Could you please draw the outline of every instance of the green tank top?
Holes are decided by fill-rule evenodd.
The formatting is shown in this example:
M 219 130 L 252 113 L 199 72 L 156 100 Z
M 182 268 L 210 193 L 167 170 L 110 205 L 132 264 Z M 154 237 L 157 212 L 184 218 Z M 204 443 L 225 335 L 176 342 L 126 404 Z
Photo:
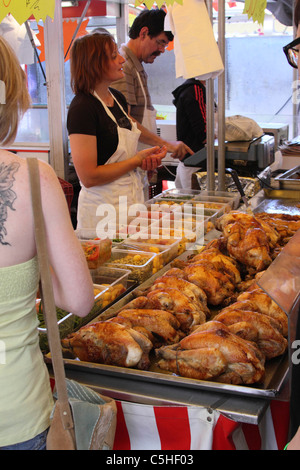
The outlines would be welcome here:
M 38 266 L 36 257 L 18 265 L 0 268 L 0 447 L 10 445 L 28 440 L 47 429 L 50 423 L 50 417 L 53 401 L 48 372 L 39 347 L 38 322 L 35 306 L 36 295 L 38 284 Z

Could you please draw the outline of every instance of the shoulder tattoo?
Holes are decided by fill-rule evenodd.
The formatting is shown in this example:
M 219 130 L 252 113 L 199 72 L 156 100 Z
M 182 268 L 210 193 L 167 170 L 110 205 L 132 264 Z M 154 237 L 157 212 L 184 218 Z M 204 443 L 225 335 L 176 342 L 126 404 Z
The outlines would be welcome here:
M 0 244 L 5 245 L 9 245 L 9 243 L 5 241 L 5 237 L 7 233 L 5 226 L 7 220 L 8 214 L 8 209 L 15 211 L 13 204 L 17 196 L 15 192 L 12 188 L 15 180 L 14 175 L 18 170 L 21 164 L 14 162 L 6 166 L 4 163 L 0 163 Z

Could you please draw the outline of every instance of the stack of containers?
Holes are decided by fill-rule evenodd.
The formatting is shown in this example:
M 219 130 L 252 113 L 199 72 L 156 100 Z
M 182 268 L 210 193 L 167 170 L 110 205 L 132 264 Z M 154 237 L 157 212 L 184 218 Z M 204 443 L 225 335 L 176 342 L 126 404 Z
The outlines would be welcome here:
M 106 263 L 111 266 L 117 266 L 131 270 L 129 278 L 141 283 L 186 250 L 195 248 L 199 243 L 203 245 L 203 238 L 209 222 L 214 222 L 216 218 L 229 211 L 238 207 L 240 197 L 236 194 L 215 192 L 211 193 L 194 190 L 169 189 L 145 202 L 142 210 L 138 210 L 138 217 L 127 217 L 127 224 L 118 228 L 118 238 L 114 239 L 111 259 Z

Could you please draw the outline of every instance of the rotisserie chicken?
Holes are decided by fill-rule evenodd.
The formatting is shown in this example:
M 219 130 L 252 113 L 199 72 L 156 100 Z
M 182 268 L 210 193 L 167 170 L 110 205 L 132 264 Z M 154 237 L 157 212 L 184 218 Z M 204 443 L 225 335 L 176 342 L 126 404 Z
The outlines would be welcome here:
M 181 261 L 182 265 L 182 269 L 191 264 L 196 264 L 203 261 L 210 263 L 214 265 L 216 269 L 228 275 L 232 281 L 236 284 L 241 283 L 241 276 L 239 270 L 237 266 L 237 262 L 232 258 L 223 254 L 217 247 L 213 247 L 205 248 L 201 252 L 189 258 L 185 262 Z
M 255 342 L 263 354 L 264 354 L 267 360 L 278 356 L 284 353 L 287 348 L 287 341 L 281 333 L 281 326 L 277 321 L 265 315 L 255 312 L 243 310 L 237 310 L 233 308 L 227 308 L 225 312 L 221 312 L 214 317 L 214 321 L 219 321 L 228 327 L 231 332 L 246 340 Z
M 206 293 L 208 304 L 216 306 L 230 302 L 235 290 L 235 284 L 230 276 L 216 268 L 215 264 L 203 261 L 196 264 L 189 264 L 184 268 L 188 281 L 200 287 Z
M 156 354 L 158 359 L 158 365 L 161 369 L 170 371 L 180 376 L 203 380 L 207 380 L 211 379 L 219 382 L 235 384 L 250 384 L 262 381 L 265 373 L 264 362 L 264 357 L 254 343 L 242 339 L 230 332 L 229 328 L 219 322 L 209 321 L 199 327 L 191 334 L 182 339 L 179 343 L 171 346 L 165 346 L 156 350 Z
M 114 322 L 97 322 L 84 326 L 74 333 L 62 340 L 62 347 L 72 352 L 75 358 L 79 358 L 79 360 L 110 365 L 114 365 L 124 367 L 135 367 L 139 369 L 148 369 L 150 364 L 149 357 L 149 353 L 153 346 L 147 337 L 135 330 Z
M 150 291 L 160 288 L 169 287 L 175 288 L 187 296 L 197 306 L 199 310 L 204 311 L 208 318 L 210 315 L 210 311 L 207 305 L 207 296 L 203 289 L 202 289 L 195 284 L 184 279 L 173 276 L 169 276 L 166 272 L 164 275 L 156 279 L 155 280 L 152 287 L 151 286 Z
M 231 256 L 242 264 L 248 269 L 253 270 L 257 272 L 265 269 L 271 264 L 272 260 L 270 253 L 270 242 L 267 234 L 259 222 L 254 217 L 249 214 L 242 213 L 237 211 L 232 211 L 231 213 L 225 214 L 217 220 L 216 227 L 221 230 L 226 240 L 226 247 L 228 252 Z
M 268 294 L 258 287 L 252 290 L 244 292 L 237 297 L 237 303 L 240 303 L 241 307 L 237 307 L 249 310 L 256 311 L 269 316 L 273 318 L 278 321 L 281 325 L 282 330 L 282 334 L 286 337 L 288 334 L 288 320 L 287 316 L 283 310 L 276 304 Z
M 180 324 L 180 329 L 185 332 L 188 333 L 193 326 L 203 324 L 206 320 L 206 316 L 205 312 L 199 309 L 197 305 L 184 294 L 177 289 L 168 287 L 154 289 L 154 290 L 147 293 L 147 295 L 140 295 L 125 305 L 121 310 L 128 309 L 144 309 L 165 310 L 175 315 Z
M 133 329 L 138 328 L 142 328 L 148 330 L 151 334 L 154 342 L 153 346 L 157 347 L 158 345 L 165 344 L 171 344 L 179 341 L 184 336 L 182 332 L 179 330 L 180 324 L 174 315 L 167 311 L 155 309 L 132 309 L 128 308 L 120 311 L 117 316 L 108 321 L 112 322 L 123 323 L 129 326 Z
M 256 213 L 255 218 L 260 222 L 265 222 L 275 230 L 279 235 L 280 239 L 278 241 L 279 244 L 286 244 L 289 240 L 296 232 L 300 227 L 300 215 L 295 215 L 280 213 L 269 213 L 263 212 L 261 213 Z
M 152 305 L 152 308 L 156 308 L 169 311 L 174 314 L 180 323 L 180 327 L 183 331 L 188 332 L 190 328 L 203 323 L 206 321 L 206 313 L 198 308 L 197 305 L 184 294 L 177 289 L 173 288 L 165 287 L 156 289 L 148 293 L 147 296 Z

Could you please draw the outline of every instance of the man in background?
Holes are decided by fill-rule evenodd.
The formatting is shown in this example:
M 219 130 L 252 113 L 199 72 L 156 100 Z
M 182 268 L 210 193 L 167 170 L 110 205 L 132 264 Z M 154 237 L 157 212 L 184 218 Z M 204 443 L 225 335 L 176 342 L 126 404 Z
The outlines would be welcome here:
M 166 13 L 161 9 L 153 9 L 149 10 L 145 9 L 136 17 L 129 31 L 129 41 L 122 45 L 119 52 L 126 60 L 123 66 L 124 78 L 113 83 L 113 87 L 124 94 L 128 104 L 130 116 L 149 131 L 149 136 L 155 134 L 157 141 L 156 116 L 156 111 L 153 106 L 148 88 L 147 79 L 147 75 L 142 64 L 145 63 L 153 63 L 156 57 L 165 52 L 165 49 L 173 38 L 173 34 L 169 31 L 164 31 L 164 21 Z M 188 153 L 192 154 L 194 152 L 184 143 L 179 141 L 173 142 L 166 142 L 161 139 L 161 145 L 166 145 L 168 150 L 173 158 L 182 158 Z
M 192 78 L 187 80 L 172 92 L 174 97 L 173 103 L 176 108 L 176 126 L 177 138 L 186 142 L 195 153 L 205 147 L 206 139 L 206 95 L 205 82 Z M 192 174 L 201 170 L 206 171 L 206 160 L 199 167 L 191 166 L 186 166 L 184 162 L 191 154 L 188 154 L 178 163 L 175 182 L 176 189 L 191 189 L 192 185 Z

